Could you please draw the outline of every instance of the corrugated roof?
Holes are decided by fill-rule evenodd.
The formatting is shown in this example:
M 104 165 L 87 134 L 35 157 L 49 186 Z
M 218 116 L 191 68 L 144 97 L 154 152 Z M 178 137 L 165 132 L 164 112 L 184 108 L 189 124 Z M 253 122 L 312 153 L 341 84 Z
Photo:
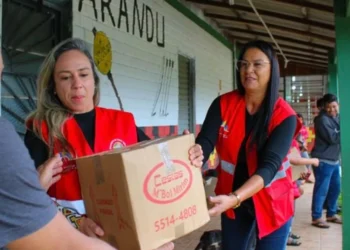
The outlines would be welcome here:
M 281 68 L 281 75 L 323 75 L 327 74 L 329 61 L 328 57 L 335 47 L 335 32 L 333 0 L 261 0 L 252 2 L 266 24 L 289 61 L 287 69 Z M 201 9 L 206 17 L 214 21 L 228 39 L 239 44 L 243 44 L 250 40 L 257 39 L 263 40 L 272 43 L 277 51 L 277 49 L 265 28 L 257 16 L 247 0 L 234 0 L 234 5 L 230 5 L 228 0 L 185 0 Z M 296 82 L 295 85 L 302 85 L 311 95 L 316 96 L 323 95 L 327 83 L 322 81 L 315 82 L 306 80 L 300 83 Z M 284 62 L 282 54 L 277 52 L 282 66 Z
M 327 0 L 319 1 L 313 0 L 261 0 L 253 2 L 259 13 L 269 28 L 284 53 L 291 62 L 305 66 L 310 65 L 326 72 L 328 65 L 328 53 L 335 47 L 335 38 L 333 0 Z M 248 0 L 234 0 L 234 5 L 229 5 L 229 0 L 185 0 L 188 2 L 194 4 L 204 11 L 205 16 L 215 21 L 229 39 L 242 43 L 255 39 L 265 40 L 272 43 L 272 41 L 267 32 L 249 4 Z

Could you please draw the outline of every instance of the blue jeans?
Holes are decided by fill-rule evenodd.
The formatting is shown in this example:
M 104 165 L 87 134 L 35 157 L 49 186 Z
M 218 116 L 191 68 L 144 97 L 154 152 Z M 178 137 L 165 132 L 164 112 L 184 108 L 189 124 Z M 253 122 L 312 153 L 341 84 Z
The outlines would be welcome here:
M 315 220 L 322 218 L 322 213 L 323 205 L 327 197 L 327 217 L 331 217 L 337 214 L 337 202 L 340 192 L 341 187 L 340 176 L 340 168 L 339 164 L 329 164 L 321 161 L 318 167 L 314 167 L 315 183 L 313 192 L 312 205 L 312 219 Z
M 264 237 L 261 239 L 257 239 L 257 227 L 255 219 L 246 211 L 245 211 L 244 207 L 240 207 L 235 210 L 236 215 L 236 219 L 232 220 L 227 217 L 226 214 L 222 214 L 221 218 L 222 234 L 222 250 L 269 250 L 273 249 L 278 250 L 285 250 L 288 238 L 291 225 L 291 219 L 284 225 L 269 235 Z

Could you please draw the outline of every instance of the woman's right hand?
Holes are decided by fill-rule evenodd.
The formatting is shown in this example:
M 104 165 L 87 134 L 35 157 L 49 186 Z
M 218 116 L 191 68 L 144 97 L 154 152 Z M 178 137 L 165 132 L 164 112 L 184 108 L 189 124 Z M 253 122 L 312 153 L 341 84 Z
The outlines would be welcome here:
M 200 145 L 198 144 L 196 144 L 190 148 L 189 153 L 189 160 L 190 160 L 192 165 L 198 168 L 201 168 L 203 165 L 203 161 L 204 157 L 203 155 L 203 151 Z
M 213 197 L 209 197 L 209 201 L 213 207 L 209 209 L 209 215 L 212 216 L 216 216 L 221 215 L 221 214 L 229 209 L 234 207 L 239 202 L 237 198 L 231 195 L 220 195 Z
M 97 225 L 94 221 L 89 218 L 85 217 L 82 217 L 79 223 L 79 231 L 86 235 L 90 237 L 96 238 L 101 237 L 104 235 L 104 232 L 101 227 Z
M 174 248 L 174 243 L 172 242 L 165 244 L 162 246 L 154 250 L 173 250 Z
M 313 162 L 313 164 L 312 165 L 316 167 L 320 166 L 319 165 L 319 159 L 317 158 L 312 158 Z
M 59 154 L 57 154 L 38 167 L 37 170 L 39 172 L 39 176 L 40 182 L 42 186 L 46 191 L 55 183 L 59 180 L 60 180 L 61 176 L 60 174 L 63 170 L 62 166 L 63 164 L 62 160 Z

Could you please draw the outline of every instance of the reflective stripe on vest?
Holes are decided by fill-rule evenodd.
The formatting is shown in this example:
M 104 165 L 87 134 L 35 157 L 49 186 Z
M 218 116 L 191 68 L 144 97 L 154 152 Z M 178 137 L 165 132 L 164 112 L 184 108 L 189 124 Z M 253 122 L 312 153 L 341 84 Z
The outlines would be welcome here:
M 85 206 L 83 200 L 78 200 L 72 201 L 56 199 L 52 197 L 51 196 L 52 200 L 53 200 L 59 204 L 60 206 L 69 208 L 73 210 L 78 211 L 76 212 L 82 215 L 86 214 Z
M 235 174 L 234 173 L 235 167 L 235 165 L 229 162 L 222 160 L 221 161 L 221 169 L 226 172 L 230 174 L 231 175 Z
M 291 166 L 289 160 L 289 158 L 283 162 L 282 165 L 282 169 L 277 172 L 275 176 L 272 180 L 265 188 L 270 187 L 272 183 L 274 183 L 276 181 L 286 177 L 287 175 L 287 171 L 290 167 Z

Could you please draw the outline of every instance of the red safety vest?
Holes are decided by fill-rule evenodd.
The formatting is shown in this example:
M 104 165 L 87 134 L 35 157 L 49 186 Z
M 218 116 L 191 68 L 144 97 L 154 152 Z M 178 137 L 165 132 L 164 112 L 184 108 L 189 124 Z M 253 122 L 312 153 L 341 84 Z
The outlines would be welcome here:
M 91 149 L 75 119 L 72 117 L 67 120 L 63 127 L 63 132 L 67 140 L 75 152 L 62 152 L 62 147 L 58 141 L 54 141 L 54 154 L 59 153 L 63 156 L 64 160 L 72 160 L 73 158 L 86 156 L 105 151 L 115 148 L 122 147 L 137 143 L 137 136 L 136 127 L 133 115 L 130 113 L 114 110 L 96 107 L 95 130 L 95 138 L 94 149 Z M 49 195 L 62 206 L 74 209 L 80 214 L 85 214 L 85 207 L 82 198 L 77 170 L 75 170 L 62 174 L 62 178 L 47 191 Z M 44 140 L 48 143 L 48 128 L 45 122 L 43 123 L 42 130 Z
M 237 91 L 233 91 L 221 96 L 221 114 L 223 122 L 219 131 L 219 136 L 216 148 L 221 159 L 220 166 L 218 170 L 218 180 L 216 188 L 216 195 L 232 193 L 235 168 L 241 144 L 245 136 L 245 123 L 246 105 L 244 97 Z M 290 164 L 286 155 L 283 161 L 282 165 L 274 178 L 267 186 L 253 196 L 253 199 L 259 233 L 259 238 L 266 236 L 282 226 L 292 217 L 294 210 L 294 197 L 292 175 Z M 274 110 L 268 129 L 268 134 L 285 119 L 295 114 L 292 108 L 280 97 L 276 102 Z M 250 143 L 247 143 L 247 164 L 250 177 L 256 172 L 258 164 L 256 150 L 252 150 L 248 149 Z M 234 209 L 230 209 L 225 212 L 230 219 L 235 219 Z M 296 130 L 295 136 L 298 134 Z

